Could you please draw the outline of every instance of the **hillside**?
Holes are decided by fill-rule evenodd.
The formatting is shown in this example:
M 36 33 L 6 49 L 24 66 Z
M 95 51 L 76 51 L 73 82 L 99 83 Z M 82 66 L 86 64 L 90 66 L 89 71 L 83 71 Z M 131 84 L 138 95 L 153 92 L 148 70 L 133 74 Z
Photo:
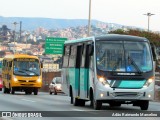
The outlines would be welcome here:
M 44 18 L 39 18 L 23 17 L 4 17 L 0 16 L 0 27 L 5 24 L 6 26 L 7 24 L 8 28 L 13 29 L 13 24 L 11 23 L 15 22 L 20 23 L 18 22 L 22 21 L 22 29 L 25 30 L 34 30 L 39 27 L 42 27 L 48 29 L 57 29 L 70 27 L 83 26 L 88 24 L 88 20 L 86 19 L 60 19 Z M 96 25 L 96 24 L 101 21 L 93 20 L 91 22 L 92 25 Z M 17 26 L 18 28 L 18 25 Z

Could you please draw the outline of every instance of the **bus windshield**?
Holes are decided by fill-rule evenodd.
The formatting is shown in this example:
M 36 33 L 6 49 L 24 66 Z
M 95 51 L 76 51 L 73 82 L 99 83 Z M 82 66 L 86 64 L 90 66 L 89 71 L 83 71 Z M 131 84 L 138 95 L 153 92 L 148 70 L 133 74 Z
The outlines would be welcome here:
M 30 58 L 16 58 L 18 59 L 14 59 L 13 67 L 14 65 L 13 70 L 13 71 L 15 75 L 20 75 L 24 76 L 22 75 L 29 76 L 39 76 L 40 74 L 40 68 L 38 59 Z
M 97 68 L 104 71 L 124 72 L 144 72 L 151 71 L 152 69 L 152 63 L 150 49 L 148 43 L 149 42 L 142 41 L 144 42 L 134 41 L 97 41 L 96 46 L 96 54 Z

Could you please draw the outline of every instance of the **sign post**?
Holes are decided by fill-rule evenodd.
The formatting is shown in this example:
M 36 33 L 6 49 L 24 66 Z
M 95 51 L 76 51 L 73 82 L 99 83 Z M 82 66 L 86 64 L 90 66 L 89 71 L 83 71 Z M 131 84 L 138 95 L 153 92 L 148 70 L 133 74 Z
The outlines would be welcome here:
M 51 37 L 47 37 L 45 41 L 45 54 L 63 54 L 64 46 L 64 42 L 68 39 L 66 38 L 59 38 Z

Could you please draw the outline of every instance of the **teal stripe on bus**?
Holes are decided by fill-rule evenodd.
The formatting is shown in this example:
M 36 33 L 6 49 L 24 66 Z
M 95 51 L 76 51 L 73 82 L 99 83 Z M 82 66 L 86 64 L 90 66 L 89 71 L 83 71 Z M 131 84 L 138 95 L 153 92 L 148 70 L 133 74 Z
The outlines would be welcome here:
M 68 76 L 70 83 L 75 90 L 78 90 L 79 86 L 79 81 L 78 83 L 79 79 L 79 69 L 75 68 L 70 68 L 68 69 L 69 71 L 69 76 Z
M 88 90 L 88 86 L 90 85 L 88 85 L 89 79 L 89 69 L 83 68 L 81 68 L 80 71 L 80 89 L 86 91 Z

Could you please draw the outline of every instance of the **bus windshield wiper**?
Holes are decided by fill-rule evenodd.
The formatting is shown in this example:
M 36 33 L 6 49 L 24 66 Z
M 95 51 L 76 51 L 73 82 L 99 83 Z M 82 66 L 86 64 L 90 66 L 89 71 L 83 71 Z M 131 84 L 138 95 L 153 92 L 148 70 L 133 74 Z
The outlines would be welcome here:
M 135 67 L 139 74 L 143 73 L 142 72 L 135 62 L 130 55 L 129 57 L 128 55 L 128 60 L 130 60 L 132 65 Z
M 16 71 L 18 72 L 25 73 L 28 75 L 30 75 L 26 72 L 21 70 Z

